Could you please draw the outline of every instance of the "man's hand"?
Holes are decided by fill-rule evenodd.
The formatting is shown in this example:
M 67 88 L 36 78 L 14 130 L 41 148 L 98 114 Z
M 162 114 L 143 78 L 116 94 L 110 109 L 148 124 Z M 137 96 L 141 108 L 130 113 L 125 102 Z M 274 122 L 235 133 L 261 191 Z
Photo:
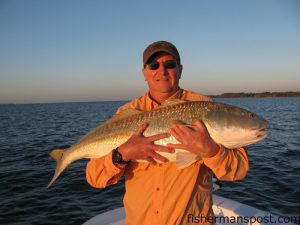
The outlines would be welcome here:
M 161 139 L 169 137 L 171 135 L 168 133 L 164 133 L 151 136 L 147 137 L 144 136 L 143 133 L 146 129 L 148 126 L 147 122 L 146 124 L 141 125 L 131 137 L 123 144 L 118 148 L 118 150 L 122 156 L 123 160 L 127 161 L 132 160 L 146 160 L 150 162 L 151 163 L 156 163 L 155 159 L 159 160 L 163 162 L 167 162 L 168 160 L 167 159 L 156 152 L 157 151 L 172 153 L 174 153 L 174 148 L 159 145 L 155 145 L 154 142 Z
M 218 150 L 218 146 L 210 136 L 205 125 L 204 125 L 202 121 L 196 121 L 194 122 L 193 123 L 194 129 L 192 129 L 183 124 L 177 123 L 173 124 L 171 128 L 169 129 L 172 136 L 173 136 L 177 139 L 176 140 L 180 142 L 180 144 L 168 144 L 167 146 L 175 148 L 182 149 L 186 150 L 198 155 L 202 158 L 208 158 L 213 156 L 217 154 Z

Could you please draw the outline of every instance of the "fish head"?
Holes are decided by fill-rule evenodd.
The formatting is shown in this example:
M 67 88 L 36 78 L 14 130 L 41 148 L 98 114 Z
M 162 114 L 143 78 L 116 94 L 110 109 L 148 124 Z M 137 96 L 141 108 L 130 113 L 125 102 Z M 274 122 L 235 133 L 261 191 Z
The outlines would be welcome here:
M 256 114 L 247 110 L 236 107 L 223 104 L 220 104 L 218 108 L 212 110 L 207 113 L 206 118 L 204 122 L 211 136 L 215 141 L 215 142 L 223 144 L 226 148 L 236 148 L 249 145 L 257 142 L 262 140 L 267 137 L 266 131 L 269 127 L 269 123 L 264 119 Z

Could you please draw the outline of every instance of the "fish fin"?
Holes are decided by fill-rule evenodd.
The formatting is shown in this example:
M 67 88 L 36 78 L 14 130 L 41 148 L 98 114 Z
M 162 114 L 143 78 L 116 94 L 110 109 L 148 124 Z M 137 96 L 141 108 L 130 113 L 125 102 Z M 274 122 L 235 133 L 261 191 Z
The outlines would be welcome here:
M 196 161 L 200 159 L 199 156 L 198 156 L 195 154 L 185 151 L 186 152 L 177 152 L 176 155 L 176 163 L 179 169 L 182 169 L 187 167 L 194 163 Z
M 185 124 L 187 127 L 193 129 L 191 130 L 195 130 L 195 126 L 191 124 Z
M 78 140 L 77 143 L 78 143 L 99 132 L 99 129 L 101 132 L 102 127 L 107 125 L 111 123 L 113 123 L 130 116 L 132 115 L 136 115 L 145 112 L 134 108 L 130 108 L 122 111 L 118 114 L 115 115 L 100 125 L 90 131 L 85 135 Z
M 137 109 L 131 108 L 127 109 L 124 110 L 120 113 L 116 115 L 115 115 L 110 119 L 105 122 L 105 124 L 108 123 L 110 123 L 124 118 L 132 115 L 136 115 L 142 113 L 143 111 Z
M 175 99 L 167 99 L 169 100 L 165 100 L 159 107 L 164 107 L 172 105 L 174 105 L 182 103 L 187 102 L 187 100 Z
M 179 120 L 177 120 L 173 119 L 175 120 L 170 120 L 169 123 L 170 127 L 171 126 L 179 124 L 184 124 Z
M 169 126 L 177 125 L 177 124 L 181 125 L 185 125 L 185 126 L 190 128 L 194 130 L 195 128 L 195 126 L 191 124 L 186 123 L 180 120 L 170 120 L 169 122 Z
M 48 185 L 47 188 L 49 188 L 54 182 L 61 173 L 66 167 L 65 165 L 63 168 L 62 164 L 62 160 L 64 152 L 64 150 L 62 149 L 56 149 L 52 151 L 51 151 L 50 155 L 56 162 L 56 166 L 54 175 L 52 179 Z

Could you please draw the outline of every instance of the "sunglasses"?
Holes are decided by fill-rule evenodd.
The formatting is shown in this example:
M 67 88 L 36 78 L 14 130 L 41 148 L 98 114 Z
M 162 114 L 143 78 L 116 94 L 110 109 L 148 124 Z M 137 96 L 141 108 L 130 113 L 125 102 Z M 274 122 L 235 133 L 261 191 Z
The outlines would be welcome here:
M 165 68 L 168 69 L 173 69 L 175 68 L 177 64 L 176 60 L 168 60 L 162 63 Z M 160 64 L 160 62 L 154 61 L 152 62 L 148 64 L 147 64 L 150 70 L 157 70 L 159 68 Z

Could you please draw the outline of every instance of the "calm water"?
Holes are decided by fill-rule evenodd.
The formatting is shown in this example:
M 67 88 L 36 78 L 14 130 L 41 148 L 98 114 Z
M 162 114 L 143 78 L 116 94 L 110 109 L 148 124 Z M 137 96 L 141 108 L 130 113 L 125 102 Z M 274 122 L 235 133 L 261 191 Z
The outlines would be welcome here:
M 86 160 L 77 161 L 68 168 L 50 189 L 45 188 L 52 177 L 55 164 L 48 154 L 54 147 L 66 147 L 70 145 L 92 128 L 108 119 L 123 102 L 98 102 L 94 103 L 35 104 L 31 105 L 0 105 L 0 224 L 20 224 L 24 225 L 47 224 L 81 224 L 88 219 L 102 212 L 121 206 L 124 189 L 123 181 L 116 185 L 103 189 L 94 189 L 85 182 L 85 168 Z M 271 98 L 269 99 L 218 99 L 218 100 L 248 109 L 261 115 L 270 122 L 271 128 L 267 139 L 248 148 L 250 159 L 250 170 L 246 179 L 238 182 L 223 182 L 224 187 L 216 193 L 273 213 L 289 216 L 300 215 L 300 98 Z

